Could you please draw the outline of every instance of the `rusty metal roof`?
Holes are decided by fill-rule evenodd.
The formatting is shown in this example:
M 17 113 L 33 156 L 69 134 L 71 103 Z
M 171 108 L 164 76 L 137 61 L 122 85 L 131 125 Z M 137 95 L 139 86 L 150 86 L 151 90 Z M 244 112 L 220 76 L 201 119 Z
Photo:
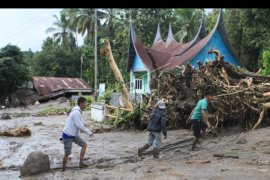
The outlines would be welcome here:
M 36 76 L 34 77 L 33 78 L 33 85 L 36 90 L 37 90 L 38 94 L 42 96 L 46 96 L 52 93 L 62 90 L 78 90 L 79 93 L 82 90 L 92 91 L 92 89 L 83 79 L 77 78 L 73 78 L 53 77 L 40 77 Z
M 201 24 L 197 34 L 193 40 L 187 43 L 178 43 L 174 38 L 172 30 L 171 25 L 169 25 L 168 35 L 167 37 L 166 44 L 162 39 L 159 24 L 158 25 L 157 31 L 154 42 L 150 49 L 146 48 L 142 41 L 138 38 L 134 29 L 130 21 L 129 42 L 129 59 L 127 67 L 127 71 L 129 72 L 134 62 L 135 53 L 137 53 L 142 61 L 149 70 L 157 69 L 164 70 L 173 68 L 177 66 L 177 60 L 174 60 L 175 56 L 179 56 L 186 51 L 205 36 L 204 24 L 203 17 L 201 23 Z
M 184 53 L 176 55 L 169 60 L 170 61 L 170 65 L 169 67 L 165 69 L 168 70 L 172 69 L 176 66 L 181 65 L 187 62 L 197 55 L 200 51 L 201 49 L 205 47 L 210 40 L 214 34 L 217 29 L 220 33 L 222 38 L 225 43 L 225 44 L 232 54 L 234 58 L 238 60 L 238 58 L 234 50 L 230 44 L 227 36 L 225 31 L 224 24 L 222 16 L 223 13 L 221 9 L 217 21 L 214 28 L 212 30 L 206 37 L 202 38 L 205 32 L 201 32 L 201 34 L 197 34 L 194 41 L 190 47 Z
M 224 24 L 222 16 L 222 9 L 219 15 L 215 26 L 207 36 L 206 31 L 205 32 L 203 13 L 199 29 L 194 39 L 187 43 L 183 44 L 179 43 L 174 39 L 171 27 L 171 24 L 169 27 L 168 35 L 166 43 L 162 40 L 160 33 L 160 29 L 159 24 L 157 31 L 155 39 L 151 48 L 150 49 L 146 48 L 139 38 L 138 38 L 130 21 L 130 28 L 129 59 L 127 69 L 129 72 L 134 62 L 135 53 L 137 53 L 142 61 L 147 67 L 147 68 L 151 70 L 155 69 L 166 70 L 170 70 L 176 67 L 185 63 L 190 60 L 198 53 L 199 53 L 202 48 L 206 46 L 216 30 L 220 32 L 222 38 L 225 44 L 232 54 L 235 59 L 239 59 L 238 58 L 232 47 L 229 42 L 225 31 Z

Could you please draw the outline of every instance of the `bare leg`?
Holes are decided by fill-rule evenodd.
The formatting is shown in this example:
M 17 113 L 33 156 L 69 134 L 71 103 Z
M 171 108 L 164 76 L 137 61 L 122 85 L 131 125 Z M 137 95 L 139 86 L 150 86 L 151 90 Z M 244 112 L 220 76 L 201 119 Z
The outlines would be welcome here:
M 87 144 L 84 144 L 82 147 L 80 154 L 80 161 L 79 166 L 80 168 L 87 167 L 88 167 L 88 165 L 83 163 L 85 152 L 86 152 Z
M 199 141 L 199 138 L 195 137 L 192 144 L 192 150 L 194 151 L 196 147 L 196 145 Z
M 65 171 L 68 158 L 68 155 L 64 155 L 63 160 L 63 164 L 62 171 Z
M 80 162 L 84 162 L 83 161 L 85 154 L 87 146 L 87 144 L 84 144 L 82 147 L 80 154 Z

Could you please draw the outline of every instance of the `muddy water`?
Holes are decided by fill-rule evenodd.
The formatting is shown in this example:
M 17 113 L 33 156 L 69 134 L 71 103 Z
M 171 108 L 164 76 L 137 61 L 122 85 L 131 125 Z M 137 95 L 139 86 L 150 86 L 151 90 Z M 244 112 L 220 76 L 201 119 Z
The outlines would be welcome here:
M 84 169 L 78 169 L 80 147 L 74 144 L 66 172 L 62 173 L 61 170 L 63 151 L 63 145 L 59 141 L 59 137 L 64 126 L 67 115 L 60 116 L 38 117 L 18 117 L 7 120 L 0 120 L 0 131 L 4 130 L 10 127 L 19 127 L 24 126 L 29 128 L 32 132 L 31 137 L 0 137 L 0 179 L 20 179 L 19 169 L 30 152 L 35 151 L 41 151 L 47 153 L 50 159 L 52 172 L 29 177 L 25 177 L 21 179 L 130 179 L 175 179 L 179 180 L 190 179 L 270 179 L 270 128 L 261 129 L 247 133 L 236 133 L 238 129 L 231 129 L 230 132 L 225 132 L 217 137 L 208 136 L 203 140 L 199 151 L 194 152 L 190 151 L 192 137 L 190 130 L 176 130 L 168 132 L 168 139 L 162 141 L 163 148 L 159 159 L 153 159 L 148 150 L 140 161 L 134 161 L 134 155 L 137 148 L 145 143 L 146 139 L 146 132 L 140 131 L 129 131 L 113 132 L 96 134 L 92 139 L 81 133 L 82 138 L 86 140 L 88 144 L 85 160 L 91 167 Z M 223 158 L 214 158 L 213 153 L 230 153 L 239 156 L 239 159 Z M 210 160 L 210 163 L 202 164 L 186 164 L 187 160 Z M 35 107 L 30 107 L 30 109 L 14 109 L 18 112 L 33 113 L 39 110 Z M 92 121 L 89 120 L 89 115 L 84 112 L 84 118 L 87 126 L 91 127 Z M 236 143 L 240 138 L 244 138 L 248 141 L 242 145 Z M 42 122 L 42 125 L 36 126 L 33 124 L 38 121 Z

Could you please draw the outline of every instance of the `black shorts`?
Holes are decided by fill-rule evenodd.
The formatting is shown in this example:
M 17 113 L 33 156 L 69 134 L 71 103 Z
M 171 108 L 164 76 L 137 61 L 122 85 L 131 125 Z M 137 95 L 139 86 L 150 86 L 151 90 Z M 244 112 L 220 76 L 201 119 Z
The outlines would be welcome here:
M 192 126 L 193 130 L 193 135 L 197 138 L 199 138 L 201 134 L 201 130 L 205 131 L 207 127 L 208 127 L 206 123 L 205 123 L 201 120 L 191 120 L 191 123 L 193 127 Z

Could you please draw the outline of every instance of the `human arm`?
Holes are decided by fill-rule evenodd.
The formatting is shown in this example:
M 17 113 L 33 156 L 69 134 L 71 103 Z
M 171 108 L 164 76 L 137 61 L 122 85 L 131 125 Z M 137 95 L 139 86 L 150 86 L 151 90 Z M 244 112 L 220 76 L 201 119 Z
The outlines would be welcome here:
M 167 116 L 165 112 L 164 111 L 161 117 L 160 116 L 161 122 L 161 130 L 164 136 L 164 140 L 165 139 L 167 138 L 167 134 L 166 125 Z
M 207 111 L 203 109 L 202 111 L 201 109 L 202 116 L 205 123 L 207 124 L 208 128 L 211 128 L 211 125 L 209 121 Z
M 208 107 L 208 103 L 206 99 L 205 99 L 203 100 L 202 100 L 200 105 L 201 113 L 203 121 L 207 124 L 208 128 L 211 128 L 211 125 L 208 118 L 208 114 L 207 111 Z
M 188 118 L 188 120 L 190 120 L 195 109 L 195 107 L 194 107 Z
M 75 119 L 74 117 L 75 126 L 82 132 L 90 136 L 93 136 L 93 134 L 89 129 L 85 127 L 82 121 L 81 114 L 75 114 L 77 115 Z M 78 113 L 80 113 L 79 111 Z

